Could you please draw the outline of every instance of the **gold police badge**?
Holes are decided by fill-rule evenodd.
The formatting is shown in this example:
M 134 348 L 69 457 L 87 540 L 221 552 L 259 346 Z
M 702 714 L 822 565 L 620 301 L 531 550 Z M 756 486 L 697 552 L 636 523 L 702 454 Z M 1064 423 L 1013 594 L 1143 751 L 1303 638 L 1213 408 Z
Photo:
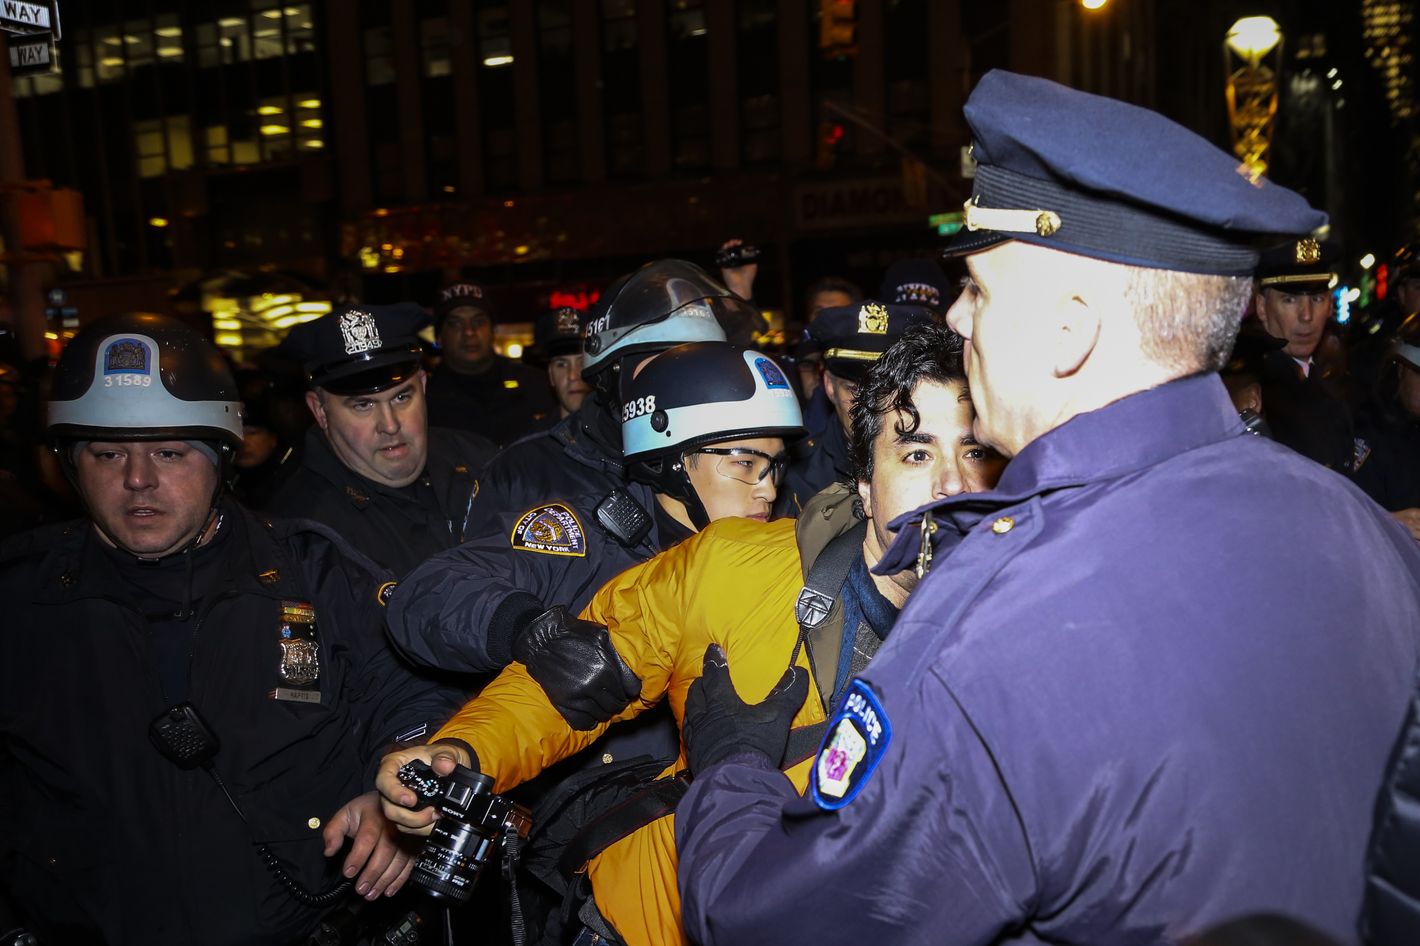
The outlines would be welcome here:
M 1313 239 L 1303 239 L 1296 242 L 1294 254 L 1295 262 L 1299 264 L 1314 264 L 1320 262 L 1321 252 L 1319 242 Z
M 859 334 L 886 334 L 888 329 L 889 317 L 886 307 L 878 303 L 867 303 L 860 308 L 858 330 Z

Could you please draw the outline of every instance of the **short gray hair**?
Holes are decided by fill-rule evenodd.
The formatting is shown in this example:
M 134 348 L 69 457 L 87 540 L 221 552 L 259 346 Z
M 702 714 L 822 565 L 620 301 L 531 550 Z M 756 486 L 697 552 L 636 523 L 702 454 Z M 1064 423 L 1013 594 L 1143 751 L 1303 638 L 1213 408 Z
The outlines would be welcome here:
M 1217 371 L 1225 365 L 1233 347 L 1242 317 L 1253 291 L 1251 276 L 1216 276 L 1137 267 L 1130 267 L 1124 296 L 1136 315 L 1145 354 L 1159 363 L 1189 374 Z

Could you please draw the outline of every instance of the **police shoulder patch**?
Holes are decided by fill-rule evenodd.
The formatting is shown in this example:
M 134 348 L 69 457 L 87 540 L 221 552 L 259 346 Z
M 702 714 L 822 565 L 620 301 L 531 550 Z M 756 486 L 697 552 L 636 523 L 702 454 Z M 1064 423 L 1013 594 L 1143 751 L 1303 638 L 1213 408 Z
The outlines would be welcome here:
M 861 790 L 882 759 L 891 737 L 891 725 L 878 697 L 866 681 L 855 679 L 850 682 L 839 710 L 830 722 L 811 773 L 810 794 L 815 804 L 826 810 L 837 810 L 847 805 Z
M 557 555 L 583 557 L 587 554 L 584 531 L 577 517 L 567 505 L 560 503 L 549 503 L 534 508 L 520 516 L 510 535 L 511 546 L 515 549 Z
M 380 585 L 376 592 L 377 601 L 383 606 L 387 607 L 398 585 L 397 581 L 387 581 Z

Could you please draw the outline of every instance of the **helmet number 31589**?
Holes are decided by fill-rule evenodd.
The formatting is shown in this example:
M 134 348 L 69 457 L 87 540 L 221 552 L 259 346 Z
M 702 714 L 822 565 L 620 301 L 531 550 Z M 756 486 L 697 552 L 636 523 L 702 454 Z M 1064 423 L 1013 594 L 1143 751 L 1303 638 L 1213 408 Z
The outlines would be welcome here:
M 125 373 L 123 374 L 109 375 L 104 377 L 104 386 L 108 388 L 118 386 L 136 386 L 147 387 L 151 385 L 152 381 L 151 375 Z

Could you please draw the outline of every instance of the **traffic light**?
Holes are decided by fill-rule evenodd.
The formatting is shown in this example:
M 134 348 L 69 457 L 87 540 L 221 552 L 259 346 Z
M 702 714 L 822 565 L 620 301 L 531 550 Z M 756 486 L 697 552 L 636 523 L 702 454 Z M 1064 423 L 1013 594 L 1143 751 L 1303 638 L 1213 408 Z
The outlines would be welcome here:
M 846 58 L 856 55 L 856 0 L 820 0 L 820 45 L 825 58 Z
M 838 149 L 845 136 L 845 130 L 842 124 L 824 121 L 820 122 L 816 164 L 820 170 L 830 170 L 834 165 Z

